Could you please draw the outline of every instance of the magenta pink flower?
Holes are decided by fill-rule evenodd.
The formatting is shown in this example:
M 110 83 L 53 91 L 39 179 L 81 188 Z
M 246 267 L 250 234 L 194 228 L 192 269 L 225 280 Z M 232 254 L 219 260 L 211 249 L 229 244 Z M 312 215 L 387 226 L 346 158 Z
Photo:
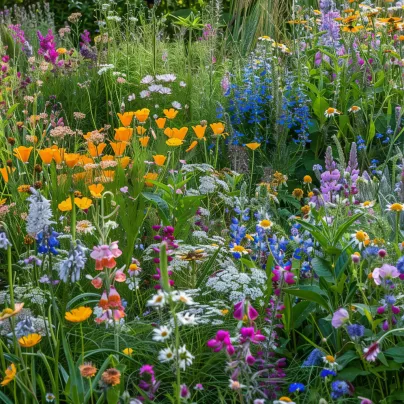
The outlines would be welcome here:
M 240 342 L 243 344 L 248 341 L 252 342 L 252 343 L 256 344 L 265 340 L 266 338 L 265 336 L 261 334 L 259 330 L 255 331 L 254 327 L 242 327 L 240 330 Z
M 230 355 L 234 354 L 235 349 L 234 348 L 231 342 L 230 337 L 230 333 L 227 331 L 223 330 L 219 330 L 217 333 L 215 338 L 210 340 L 207 342 L 207 346 L 213 349 L 214 352 L 218 352 L 225 348 Z
M 286 283 L 289 284 L 294 284 L 295 282 L 294 275 L 292 271 L 291 273 L 291 267 L 289 266 L 285 266 L 287 267 L 283 268 L 277 265 L 273 270 L 273 274 L 272 281 L 277 282 L 278 282 L 283 278 Z
M 248 319 L 253 321 L 257 319 L 259 315 L 258 312 L 251 304 L 248 300 L 243 300 L 235 304 L 234 308 L 234 312 L 233 314 L 234 318 L 241 321 L 244 320 L 244 317 L 246 314 Z
M 102 270 L 105 268 L 114 268 L 116 265 L 115 257 L 116 258 L 123 254 L 122 253 L 118 246 L 118 242 L 114 240 L 110 245 L 106 245 L 94 246 L 92 251 L 90 255 L 96 262 L 96 270 Z

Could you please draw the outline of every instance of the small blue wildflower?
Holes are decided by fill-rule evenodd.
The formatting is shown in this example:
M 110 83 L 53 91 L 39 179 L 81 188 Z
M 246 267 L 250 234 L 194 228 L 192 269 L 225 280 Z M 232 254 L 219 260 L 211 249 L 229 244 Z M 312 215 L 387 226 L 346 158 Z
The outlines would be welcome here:
M 362 325 L 358 324 L 352 324 L 347 326 L 347 331 L 350 337 L 353 338 L 359 338 L 363 337 L 365 329 L 366 328 Z
M 404 274 L 404 256 L 400 257 L 396 265 L 396 266 L 398 270 L 401 274 Z
M 323 369 L 320 373 L 320 377 L 325 378 L 325 377 L 329 377 L 330 376 L 335 377 L 337 373 L 335 371 L 327 369 Z
M 377 247 L 368 247 L 363 251 L 362 255 L 364 259 L 371 259 L 377 256 L 378 254 L 379 248 Z
M 7 246 L 11 246 L 11 244 L 7 237 L 6 233 L 5 232 L 1 232 L 0 235 L 0 249 L 3 249 L 5 250 L 9 247 Z
M 301 383 L 291 383 L 289 387 L 289 392 L 291 393 L 300 392 L 304 392 L 305 390 L 305 386 Z
M 319 365 L 322 361 L 323 354 L 320 349 L 315 348 L 309 355 L 302 365 L 304 367 L 309 367 Z
M 385 302 L 389 305 L 394 305 L 396 301 L 396 300 L 395 296 L 391 295 L 386 295 L 385 298 Z
M 334 381 L 331 385 L 332 392 L 331 394 L 331 398 L 333 399 L 337 399 L 344 395 L 348 394 L 349 392 L 349 388 L 348 384 L 344 381 Z

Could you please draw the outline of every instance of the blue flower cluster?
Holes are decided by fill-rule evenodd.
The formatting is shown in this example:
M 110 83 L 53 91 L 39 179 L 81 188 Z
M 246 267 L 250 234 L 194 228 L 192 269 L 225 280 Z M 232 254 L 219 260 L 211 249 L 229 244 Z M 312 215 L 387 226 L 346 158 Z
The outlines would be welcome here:
M 55 250 L 60 246 L 60 243 L 58 239 L 59 235 L 59 233 L 55 232 L 52 228 L 48 228 L 50 229 L 46 231 L 41 231 L 37 236 L 36 238 L 38 246 L 38 252 L 44 254 L 48 253 L 49 252 L 53 254 L 53 255 L 57 255 L 59 251 Z
M 350 394 L 349 393 L 349 385 L 344 381 L 334 381 L 331 385 L 332 392 L 331 393 L 331 398 L 334 400 L 338 399 L 344 395 Z

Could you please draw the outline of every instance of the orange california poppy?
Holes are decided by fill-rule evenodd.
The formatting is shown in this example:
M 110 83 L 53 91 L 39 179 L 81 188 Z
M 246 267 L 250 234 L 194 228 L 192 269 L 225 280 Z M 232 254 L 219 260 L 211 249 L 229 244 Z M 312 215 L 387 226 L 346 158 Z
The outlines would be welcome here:
M 72 209 L 72 202 L 70 197 L 67 198 L 67 199 L 58 204 L 58 206 L 59 210 L 63 212 L 67 211 L 71 211 Z
M 53 153 L 51 148 L 46 148 L 42 150 L 38 150 L 38 154 L 39 154 L 44 164 L 50 165 L 53 159 Z
M 210 126 L 212 130 L 214 135 L 219 135 L 223 134 L 225 128 L 223 123 L 219 122 L 218 123 L 214 123 L 210 124 Z
M 196 140 L 192 142 L 190 146 L 186 149 L 186 152 L 188 152 L 192 150 L 198 143 Z
M 33 148 L 32 146 L 30 147 L 20 146 L 14 149 L 14 155 L 20 160 L 24 163 L 27 163 L 29 159 L 31 152 Z
M 115 156 L 122 156 L 125 150 L 128 143 L 124 142 L 110 142 L 110 144 L 114 152 Z
M 162 155 L 154 155 L 153 157 L 154 161 L 157 166 L 163 166 L 166 160 L 166 156 Z
M 7 166 L 7 167 L 0 168 L 0 172 L 6 184 L 7 183 L 9 182 L 9 173 L 15 171 L 15 169 L 14 167 L 11 171 L 10 167 Z
M 103 185 L 99 183 L 100 184 L 93 184 L 88 186 L 89 189 L 91 194 L 94 198 L 101 198 L 102 196 L 102 191 L 104 190 L 104 186 Z
M 134 112 L 126 112 L 122 114 L 121 113 L 117 113 L 117 115 L 121 122 L 123 126 L 130 126 L 131 123 L 134 115 Z
M 61 164 L 64 159 L 64 155 L 65 149 L 63 148 L 58 148 L 58 146 L 54 145 L 50 148 L 52 149 L 53 159 L 55 160 L 56 164 Z
M 171 138 L 166 141 L 166 144 L 171 147 L 177 147 L 181 145 L 184 141 L 180 139 L 176 138 Z
M 148 172 L 144 177 L 145 181 L 145 185 L 149 187 L 153 187 L 154 185 L 146 180 L 156 180 L 158 177 L 158 173 L 154 173 Z
M 185 137 L 188 131 L 188 129 L 187 127 L 183 127 L 179 129 L 175 128 L 169 129 L 171 128 L 165 128 L 167 129 L 163 132 L 170 138 L 175 138 L 179 139 L 184 140 Z
M 64 159 L 66 164 L 69 168 L 73 168 L 79 162 L 80 154 L 76 153 L 64 153 Z
M 139 140 L 140 144 L 141 142 L 142 147 L 146 147 L 147 146 L 150 139 L 150 137 L 148 136 L 143 136 L 145 137 L 140 137 Z
M 156 124 L 159 129 L 163 129 L 165 126 L 166 122 L 166 118 L 159 118 L 155 119 Z
M 207 126 L 197 125 L 192 127 L 198 139 L 203 139 L 205 135 L 205 133 Z
M 143 135 L 145 134 L 147 130 L 145 128 L 141 126 L 137 126 L 136 129 L 137 134 L 139 135 Z
M 172 119 L 173 119 L 177 116 L 178 112 L 178 111 L 173 108 L 169 108 L 171 109 L 164 109 L 163 112 L 166 117 L 171 120 Z
M 85 155 L 80 155 L 78 164 L 82 166 L 85 166 L 87 164 L 94 164 L 94 160 L 92 158 Z
M 90 141 L 88 141 L 87 144 L 89 152 L 92 157 L 98 157 L 103 154 L 102 153 L 105 147 L 106 147 L 106 143 L 100 143 L 97 145 Z
M 126 156 L 124 157 L 123 157 L 118 160 L 118 164 L 123 168 L 125 168 L 129 165 L 130 161 L 130 157 Z
M 129 141 L 133 134 L 133 128 L 129 128 L 121 127 L 115 129 L 115 134 L 114 139 L 118 141 Z
M 343 32 L 347 32 L 356 33 L 363 29 L 365 27 L 361 25 L 351 26 L 353 25 L 349 25 L 347 26 L 343 26 L 342 29 Z
M 135 111 L 134 113 L 136 117 L 140 124 L 141 123 L 145 123 L 149 116 L 150 110 L 146 108 L 143 108 L 143 109 Z
M 259 148 L 261 144 L 256 142 L 252 142 L 254 143 L 249 143 L 245 144 L 246 147 L 254 151 Z

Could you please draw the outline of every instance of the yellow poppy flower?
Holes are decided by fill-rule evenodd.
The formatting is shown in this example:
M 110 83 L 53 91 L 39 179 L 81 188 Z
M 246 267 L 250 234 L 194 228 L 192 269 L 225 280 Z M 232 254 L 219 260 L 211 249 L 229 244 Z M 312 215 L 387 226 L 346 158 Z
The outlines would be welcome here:
M 183 140 L 176 138 L 171 138 L 166 141 L 166 143 L 167 145 L 173 147 L 177 147 L 181 145 L 182 145 L 183 141 Z
M 63 212 L 67 211 L 71 211 L 72 209 L 72 202 L 70 197 L 69 197 L 64 201 L 58 204 L 59 211 L 60 210 Z
M 66 164 L 69 168 L 73 168 L 78 163 L 80 156 L 80 154 L 76 153 L 64 153 L 64 159 Z
M 132 348 L 124 348 L 122 352 L 128 356 L 131 356 L 134 351 Z
M 51 148 L 46 148 L 42 150 L 38 150 L 38 154 L 40 155 L 41 159 L 44 164 L 50 165 L 53 159 L 53 153 Z
M 118 164 L 123 168 L 125 168 L 129 165 L 130 161 L 130 157 L 126 156 L 124 157 L 123 157 L 118 160 Z
M 148 173 L 144 176 L 145 181 L 145 185 L 149 187 L 153 187 L 154 185 L 154 184 L 147 181 L 148 180 L 156 180 L 158 177 L 158 173 L 150 173 L 152 172 Z
M 4 320 L 13 316 L 19 313 L 22 309 L 24 305 L 24 303 L 15 303 L 14 307 L 14 311 L 12 308 L 6 308 L 2 311 L 0 313 L 0 321 L 4 321 Z
M 223 134 L 224 130 L 224 124 L 220 122 L 216 123 L 209 124 L 212 130 L 214 135 L 219 135 Z
M 83 210 L 88 209 L 92 204 L 92 200 L 88 198 L 84 197 L 82 198 L 74 198 L 74 202 L 76 206 Z

